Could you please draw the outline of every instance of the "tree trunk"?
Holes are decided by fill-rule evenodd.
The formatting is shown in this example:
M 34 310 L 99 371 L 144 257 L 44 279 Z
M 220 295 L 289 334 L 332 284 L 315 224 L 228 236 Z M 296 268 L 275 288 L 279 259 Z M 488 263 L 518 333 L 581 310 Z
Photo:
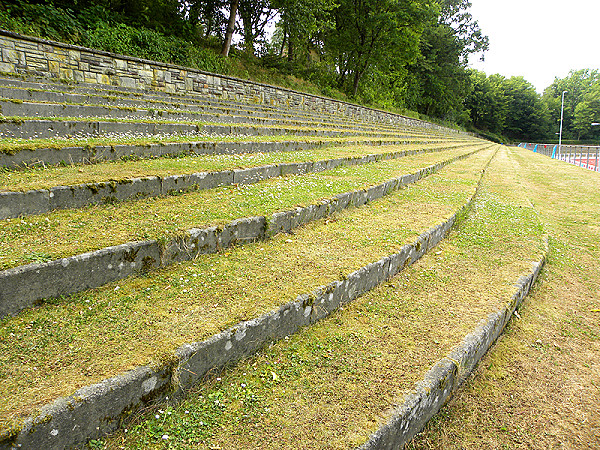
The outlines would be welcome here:
M 284 26 L 283 35 L 283 37 L 279 53 L 279 58 L 283 57 L 284 51 L 286 44 L 288 36 L 287 32 L 287 28 L 288 27 Z
M 362 72 L 358 70 L 357 70 L 354 75 L 353 89 L 352 98 L 355 98 L 357 93 L 358 88 L 360 79 L 362 75 Z
M 291 62 L 292 61 L 293 61 L 295 56 L 294 53 L 294 47 L 293 42 L 291 36 L 289 36 L 288 39 L 288 49 L 287 60 Z
M 239 3 L 239 0 L 231 0 L 230 11 L 230 15 L 228 24 L 222 49 L 221 54 L 226 57 L 228 56 L 231 44 L 233 32 L 234 32 L 235 26 L 236 17 Z
M 208 19 L 206 28 L 205 33 L 205 39 L 207 39 L 209 37 L 213 27 L 213 21 L 212 16 L 209 16 L 209 19 Z

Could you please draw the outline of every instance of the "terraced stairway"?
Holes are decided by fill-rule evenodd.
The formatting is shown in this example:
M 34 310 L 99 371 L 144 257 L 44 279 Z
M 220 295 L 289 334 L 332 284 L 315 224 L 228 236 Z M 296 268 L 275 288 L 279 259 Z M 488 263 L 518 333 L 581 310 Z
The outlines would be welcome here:
M 461 325 L 442 327 L 448 341 L 434 350 L 424 344 L 443 338 L 427 336 L 404 345 L 422 348 L 428 357 L 405 378 L 409 384 L 420 378 L 429 363 L 440 358 L 490 310 L 509 299 L 517 278 L 531 267 L 516 260 L 539 257 L 540 239 L 529 207 L 521 208 L 517 191 L 504 198 L 495 191 L 509 173 L 502 173 L 496 146 L 451 130 L 399 127 L 390 123 L 354 122 L 341 115 L 205 99 L 198 96 L 170 96 L 158 92 L 2 78 L 0 92 L 3 118 L 1 147 L 0 240 L 0 448 L 60 448 L 79 445 L 115 429 L 128 414 L 151 402 L 197 390 L 216 405 L 218 420 L 196 425 L 199 434 L 177 441 L 182 446 L 205 442 L 228 448 L 264 446 L 248 432 L 233 447 L 212 428 L 246 423 L 263 430 L 275 449 L 289 445 L 267 430 L 272 424 L 287 427 L 292 416 L 277 413 L 279 423 L 263 410 L 243 409 L 263 398 L 275 414 L 277 401 L 299 395 L 292 386 L 309 386 L 315 396 L 348 412 L 373 395 L 365 386 L 378 386 L 378 409 L 397 393 L 374 370 L 372 380 L 354 378 L 367 367 L 352 361 L 370 362 L 374 353 L 386 368 L 396 352 L 375 343 L 400 344 L 390 337 L 392 318 L 416 313 L 414 305 L 400 313 L 397 299 L 382 294 L 390 286 L 424 281 L 416 268 L 385 282 L 435 248 L 456 222 L 484 233 L 479 247 L 486 248 L 487 239 L 499 239 L 512 249 L 484 302 L 479 302 Z M 267 351 L 239 372 L 259 376 L 239 383 L 239 417 L 233 413 L 227 392 L 206 391 L 222 385 L 213 375 L 283 337 L 274 360 L 262 366 Z M 348 362 L 350 386 L 327 387 L 317 380 L 323 359 Z M 333 447 L 364 443 L 377 424 L 375 409 L 355 422 L 361 430 L 339 432 Z M 525 224 L 519 231 L 526 241 L 522 250 L 513 251 L 515 229 L 503 226 L 507 209 Z M 310 440 L 309 432 L 297 427 L 329 413 L 319 405 L 285 432 Z M 493 232 L 461 219 L 474 199 Z M 420 315 L 411 333 L 415 338 L 436 319 Z M 469 270 L 457 260 L 466 254 L 454 247 L 445 263 Z M 144 424 L 136 426 L 142 445 L 167 439 L 146 436 Z M 497 261 L 497 255 L 473 254 L 468 261 Z M 378 339 L 370 320 L 389 322 Z M 475 195 L 489 161 L 491 174 L 483 180 L 484 194 Z M 355 392 L 355 398 L 326 397 L 329 392 Z M 279 399 L 265 397 L 262 388 L 281 394 Z M 383 299 L 389 302 L 374 309 L 366 304 Z M 285 359 L 295 368 L 277 370 Z M 332 431 L 346 426 L 330 423 Z M 436 251 L 433 260 L 446 258 Z
M 492 159 L 471 206 L 448 237 L 418 262 L 320 322 L 263 350 L 232 368 L 211 374 L 181 402 L 163 403 L 128 421 L 120 431 L 107 440 L 97 442 L 100 448 L 259 448 L 263 449 L 298 448 L 310 449 L 333 448 L 401 448 L 436 410 L 458 383 L 464 379 L 509 319 L 539 270 L 546 250 L 537 215 L 523 192 L 519 190 L 508 160 L 508 151 L 503 149 Z
M 0 125 L 0 136 L 11 138 L 0 156 L 0 165 L 13 168 L 24 165 L 92 162 L 119 159 L 125 156 L 156 156 L 204 153 L 238 153 L 242 152 L 305 149 L 321 146 L 326 142 L 367 141 L 380 144 L 414 142 L 432 144 L 451 141 L 464 142 L 465 135 L 412 127 L 401 127 L 388 123 L 361 123 L 349 121 L 346 116 L 224 101 L 209 101 L 194 95 L 168 96 L 157 91 L 141 92 L 129 89 L 96 85 L 72 86 L 60 83 L 21 81 L 0 78 L 1 105 L 4 118 Z

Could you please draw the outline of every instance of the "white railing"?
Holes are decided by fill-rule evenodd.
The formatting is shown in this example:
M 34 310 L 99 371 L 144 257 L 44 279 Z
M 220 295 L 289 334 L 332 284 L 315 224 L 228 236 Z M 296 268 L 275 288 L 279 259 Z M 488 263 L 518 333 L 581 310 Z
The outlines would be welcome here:
M 593 171 L 600 171 L 600 166 L 599 162 L 600 156 L 600 146 L 565 145 L 558 146 L 558 144 L 524 143 L 520 143 L 518 146 L 550 157 L 554 159 L 558 159 Z

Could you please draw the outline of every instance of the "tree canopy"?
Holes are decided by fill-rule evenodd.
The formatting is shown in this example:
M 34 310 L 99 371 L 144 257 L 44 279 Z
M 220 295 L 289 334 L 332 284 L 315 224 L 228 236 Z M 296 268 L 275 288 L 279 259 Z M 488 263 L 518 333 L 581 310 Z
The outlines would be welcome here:
M 361 103 L 404 111 L 409 111 L 459 124 L 497 140 L 553 140 L 560 116 L 560 96 L 565 90 L 564 137 L 573 140 L 598 138 L 600 128 L 590 125 L 600 121 L 600 72 L 587 69 L 572 72 L 564 79 L 556 79 L 541 96 L 524 78 L 485 74 L 468 68 L 469 59 L 486 51 L 490 43 L 470 11 L 470 0 L 94 0 L 5 0 L 0 3 L 0 27 L 19 32 L 146 58 L 181 64 L 219 73 L 234 74 L 240 60 L 243 72 L 249 63 L 310 81 L 325 95 L 343 96 Z

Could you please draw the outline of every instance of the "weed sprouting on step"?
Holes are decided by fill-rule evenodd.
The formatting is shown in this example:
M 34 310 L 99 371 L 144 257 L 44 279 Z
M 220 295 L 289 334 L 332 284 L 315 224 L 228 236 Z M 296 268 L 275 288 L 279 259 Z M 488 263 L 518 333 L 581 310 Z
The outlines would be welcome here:
M 51 255 L 47 253 L 41 252 L 37 252 L 33 251 L 35 252 L 31 252 L 24 255 L 23 260 L 32 263 L 38 263 L 50 261 L 53 259 Z

